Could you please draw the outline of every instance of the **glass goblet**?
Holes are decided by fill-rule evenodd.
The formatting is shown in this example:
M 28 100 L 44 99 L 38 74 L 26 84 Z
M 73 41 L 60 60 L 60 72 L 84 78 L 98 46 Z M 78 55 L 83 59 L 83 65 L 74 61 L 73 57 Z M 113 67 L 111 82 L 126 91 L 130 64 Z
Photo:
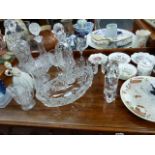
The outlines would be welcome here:
M 82 64 L 85 63 L 83 56 L 82 57 L 83 52 L 87 47 L 87 37 L 85 36 L 81 37 L 81 35 L 79 38 L 79 35 L 76 39 L 76 50 L 80 52 L 80 60 L 79 61 L 80 65 L 84 65 Z

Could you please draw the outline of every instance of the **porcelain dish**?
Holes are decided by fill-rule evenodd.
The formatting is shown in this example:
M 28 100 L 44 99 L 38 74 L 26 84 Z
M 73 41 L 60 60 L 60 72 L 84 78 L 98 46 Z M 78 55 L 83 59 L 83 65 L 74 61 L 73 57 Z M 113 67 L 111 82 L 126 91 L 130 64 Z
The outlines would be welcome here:
M 98 49 L 111 48 L 111 46 L 107 47 L 103 46 L 105 45 L 102 46 L 102 45 L 98 43 L 93 40 L 93 36 L 94 34 L 97 35 L 101 36 L 108 40 L 110 40 L 114 43 L 115 43 L 117 47 L 122 47 L 126 48 L 133 47 L 134 45 L 134 43 L 136 39 L 135 34 L 129 31 L 122 29 L 118 29 L 118 33 L 117 40 L 112 40 L 111 38 L 107 38 L 106 35 L 106 29 L 98 29 L 100 30 L 92 31 L 94 32 L 88 34 L 88 42 L 89 46 L 91 46 L 93 48 Z
M 129 63 L 130 61 L 130 56 L 124 53 L 118 52 L 116 52 L 109 55 L 109 61 L 115 61 L 119 63 L 119 64 L 124 63 L 122 64 L 126 63 Z
M 148 53 L 142 52 L 138 52 L 140 53 L 135 53 L 131 55 L 131 59 L 133 63 L 134 62 L 136 64 L 137 64 L 142 60 L 147 60 L 153 64 L 154 66 L 155 64 L 155 56 Z
M 126 107 L 134 114 L 139 117 L 148 121 L 155 122 L 155 102 L 154 104 L 155 98 L 155 77 L 147 76 L 136 76 L 138 77 L 134 77 L 126 81 L 122 86 L 120 90 L 120 95 L 123 102 Z

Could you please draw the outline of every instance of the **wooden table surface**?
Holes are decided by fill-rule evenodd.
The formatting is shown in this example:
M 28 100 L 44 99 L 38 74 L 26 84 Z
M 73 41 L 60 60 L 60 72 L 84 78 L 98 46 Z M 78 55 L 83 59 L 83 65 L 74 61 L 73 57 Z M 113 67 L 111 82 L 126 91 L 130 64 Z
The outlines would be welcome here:
M 85 95 L 72 104 L 57 108 L 48 108 L 38 101 L 36 106 L 31 110 L 26 112 L 21 110 L 19 106 L 13 101 L 4 109 L 0 109 L 0 124 L 7 125 L 31 126 L 38 127 L 69 129 L 86 130 L 91 131 L 112 132 L 116 133 L 121 132 L 130 134 L 134 133 L 139 134 L 155 134 L 155 123 L 148 122 L 136 116 L 129 111 L 124 105 L 120 98 L 119 93 L 115 102 L 110 104 L 106 103 L 103 94 L 103 82 L 104 76 L 99 72 L 94 78 L 91 88 L 87 91 Z M 118 84 L 121 86 L 123 82 L 121 80 Z M 7 77 L 6 82 L 10 81 Z

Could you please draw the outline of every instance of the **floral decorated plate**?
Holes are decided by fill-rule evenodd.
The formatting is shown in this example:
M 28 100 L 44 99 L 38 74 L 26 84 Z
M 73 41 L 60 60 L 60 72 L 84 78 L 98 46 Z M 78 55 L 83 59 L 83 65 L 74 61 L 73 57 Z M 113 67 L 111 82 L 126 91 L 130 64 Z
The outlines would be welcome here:
M 134 47 L 134 44 L 136 40 L 135 34 L 129 31 L 122 29 L 118 29 L 118 33 L 117 40 L 113 40 L 117 46 L 117 47 L 128 48 Z M 105 41 L 111 38 L 106 38 L 106 29 L 98 29 L 100 30 L 93 31 L 93 32 L 88 34 L 87 40 L 90 47 L 97 49 L 102 49 L 113 48 L 109 45 L 110 46 L 105 46 L 105 42 L 104 41 L 102 46 L 101 44 L 93 40 L 93 36 L 95 35 L 99 35 L 100 36 L 105 37 Z
M 136 76 L 138 77 L 134 77 L 126 81 L 122 86 L 120 92 L 121 98 L 125 106 L 134 114 L 139 117 L 148 121 L 155 122 L 155 84 L 155 77 L 145 76 Z
M 124 63 L 122 64 L 126 63 L 129 63 L 130 61 L 130 56 L 124 53 L 118 52 L 116 52 L 109 55 L 109 60 L 112 61 L 117 61 L 119 64 Z
M 146 60 L 146 59 L 150 61 L 154 66 L 155 62 L 155 56 L 152 55 L 148 53 L 140 52 L 139 53 L 135 53 L 131 55 L 131 60 L 136 64 L 137 64 L 142 60 Z

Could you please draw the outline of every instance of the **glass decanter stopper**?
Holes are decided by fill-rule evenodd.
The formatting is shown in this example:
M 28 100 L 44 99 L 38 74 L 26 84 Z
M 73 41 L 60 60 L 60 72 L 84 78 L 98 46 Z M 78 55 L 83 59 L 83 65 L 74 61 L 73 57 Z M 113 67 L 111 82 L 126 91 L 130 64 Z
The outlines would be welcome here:
M 38 36 L 40 34 L 41 28 L 39 24 L 37 23 L 32 23 L 30 24 L 29 25 L 29 30 L 34 36 Z
M 104 95 L 107 103 L 110 103 L 114 101 L 116 97 L 118 84 L 119 74 L 119 72 L 118 63 L 113 61 L 111 62 L 109 62 L 106 68 L 106 71 L 104 79 Z

